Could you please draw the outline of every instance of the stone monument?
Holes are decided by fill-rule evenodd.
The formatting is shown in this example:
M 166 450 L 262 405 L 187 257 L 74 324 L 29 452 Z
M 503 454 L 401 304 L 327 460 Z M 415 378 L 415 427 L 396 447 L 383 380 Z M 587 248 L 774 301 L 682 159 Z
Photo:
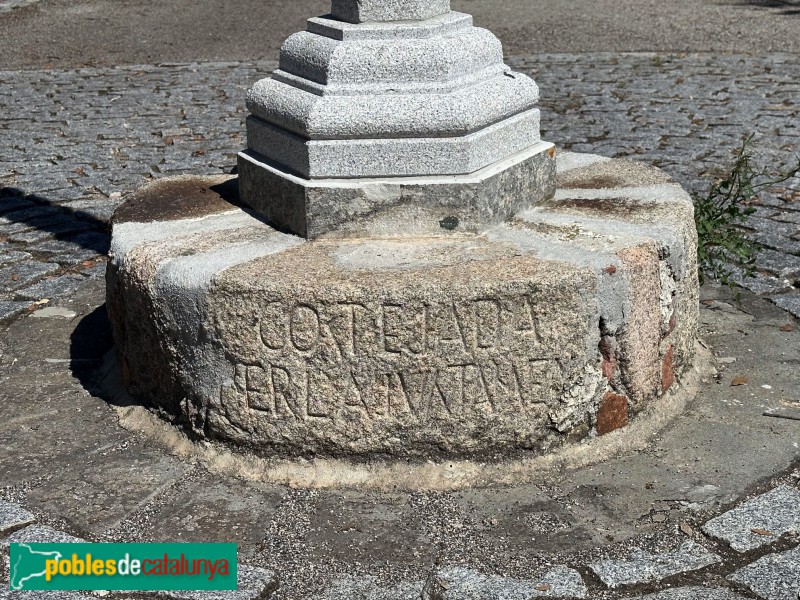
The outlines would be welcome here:
M 435 232 L 441 230 L 476 232 L 504 220 L 554 193 L 552 145 L 541 142 L 539 130 L 538 89 L 533 80 L 504 66 L 501 42 L 488 31 L 474 27 L 471 16 L 451 11 L 447 0 L 337 0 L 328 16 L 309 20 L 307 31 L 290 36 L 280 52 L 280 68 L 269 78 L 258 82 L 248 94 L 247 105 L 252 114 L 247 120 L 248 149 L 238 157 L 241 200 L 281 228 L 306 238 L 380 231 L 394 234 Z
M 218 440 L 268 456 L 441 458 L 478 457 L 493 460 L 521 454 L 539 454 L 622 428 L 645 407 L 656 405 L 690 366 L 696 338 L 698 284 L 692 199 L 658 168 L 587 155 L 559 154 L 539 137 L 536 83 L 504 66 L 500 42 L 466 15 L 451 11 L 447 0 L 333 0 L 331 15 L 309 20 L 307 31 L 288 38 L 281 52 L 280 67 L 271 78 L 256 83 L 248 96 L 248 149 L 239 155 L 238 177 L 185 177 L 157 181 L 131 196 L 115 214 L 108 276 L 108 305 L 123 375 L 131 395 L 200 438 Z

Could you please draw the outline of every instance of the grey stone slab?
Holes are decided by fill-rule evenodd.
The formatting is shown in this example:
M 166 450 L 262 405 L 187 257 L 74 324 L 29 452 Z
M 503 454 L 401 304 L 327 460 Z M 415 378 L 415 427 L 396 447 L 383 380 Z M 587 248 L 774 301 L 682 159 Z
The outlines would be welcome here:
M 767 275 L 755 273 L 751 276 L 745 276 L 744 272 L 737 268 L 732 268 L 731 280 L 739 286 L 759 294 L 772 294 L 785 292 L 793 289 L 792 283 L 786 279 L 781 279 Z
M 0 600 L 90 600 L 94 597 L 75 592 L 63 591 L 16 591 L 0 588 Z
M 353 23 L 359 23 L 373 21 L 399 21 L 428 19 L 445 14 L 450 11 L 450 0 L 332 0 L 331 14 L 338 19 Z
M 462 600 L 466 598 L 473 600 L 493 600 L 501 598 L 505 600 L 526 600 L 549 597 L 564 598 L 587 598 L 588 590 L 578 571 L 563 567 L 557 567 L 536 580 L 526 580 L 484 575 L 475 570 L 458 567 L 443 569 L 427 582 L 422 596 L 423 600 Z
M 0 500 L 0 537 L 20 528 L 34 523 L 35 519 L 34 515 L 17 504 L 7 502 Z
M 35 300 L 61 298 L 70 295 L 79 289 L 82 285 L 86 283 L 87 279 L 80 275 L 68 274 L 57 277 L 47 279 L 31 287 L 18 290 L 15 295 L 17 299 L 26 300 Z
M 453 136 L 473 133 L 535 107 L 539 94 L 537 85 L 528 78 L 509 71 L 500 63 L 482 71 L 472 78 L 458 78 L 448 82 L 417 83 L 355 84 L 315 84 L 282 71 L 276 72 L 272 78 L 258 81 L 247 95 L 247 106 L 254 116 L 305 138 L 322 140 Z M 384 91 L 388 85 L 398 89 L 389 95 Z
M 784 211 L 786 212 L 781 212 L 774 216 L 772 216 L 772 219 L 783 223 L 791 223 L 800 226 L 800 212 L 794 212 Z
M 80 543 L 86 541 L 69 534 L 54 529 L 48 526 L 40 525 L 32 525 L 13 533 L 0 541 L 0 545 L 5 546 L 14 543 Z
M 278 586 L 273 572 L 262 568 L 245 565 L 239 565 L 237 584 L 239 589 L 235 591 L 173 591 L 160 593 L 158 597 L 180 600 L 259 600 L 269 597 Z
M 315 600 L 339 600 L 343 599 L 354 600 L 420 600 L 424 586 L 424 582 L 403 582 L 393 585 L 382 584 L 376 577 L 366 576 L 362 577 L 344 577 L 334 581 L 331 586 L 314 596 Z
M 240 193 L 244 202 L 279 226 L 304 237 L 313 238 L 334 232 L 346 235 L 390 230 L 394 233 L 440 233 L 446 225 L 454 231 L 479 231 L 509 218 L 521 210 L 552 196 L 555 184 L 555 161 L 549 155 L 550 145 L 540 144 L 526 151 L 471 175 L 459 177 L 404 178 L 365 180 L 308 180 L 294 175 L 252 153 L 241 153 L 239 160 L 239 179 Z
M 332 94 L 344 89 L 356 90 L 360 88 L 369 93 L 382 96 L 391 101 L 391 91 L 410 91 L 435 93 L 435 85 L 458 81 L 477 83 L 488 76 L 487 71 L 505 70 L 501 43 L 492 33 L 485 29 L 470 27 L 448 35 L 441 35 L 410 40 L 402 38 L 359 40 L 344 42 L 307 32 L 299 32 L 288 38 L 281 49 L 279 73 L 297 76 L 300 90 L 305 85 L 321 85 Z M 447 98 L 440 98 L 428 109 L 435 112 L 437 104 L 446 102 Z M 520 82 L 530 79 L 526 76 L 518 75 Z M 392 61 L 385 60 L 388 53 L 392 53 Z
M 685 588 L 678 588 L 665 591 L 639 598 L 638 600 L 746 600 L 743 596 L 737 594 L 730 590 L 719 588 L 693 587 L 687 587 Z
M 539 143 L 539 110 L 533 109 L 502 121 L 471 134 L 458 137 L 434 137 L 309 140 L 254 117 L 247 118 L 248 148 L 266 158 L 284 166 L 289 170 L 311 179 L 339 178 L 348 179 L 356 178 L 442 176 L 471 174 Z
M 791 254 L 800 254 L 800 241 L 793 240 L 792 238 L 769 231 L 760 231 L 748 237 L 765 247 L 781 252 Z
M 639 550 L 635 552 L 627 559 L 622 560 L 616 559 L 604 560 L 588 565 L 608 587 L 614 589 L 622 586 L 649 583 L 660 581 L 668 577 L 701 569 L 713 564 L 721 562 L 721 558 L 693 541 L 689 540 L 685 542 L 676 550 L 655 555 Z
M 21 261 L 30 259 L 32 255 L 26 252 L 18 251 L 3 251 L 0 255 L 0 266 L 4 266 L 8 265 L 12 263 L 16 263 Z
M 11 319 L 22 313 L 30 306 L 30 302 L 0 301 L 0 321 Z
M 800 257 L 785 253 L 767 249 L 759 252 L 756 258 L 756 265 L 759 269 L 768 271 L 781 278 L 791 278 L 800 277 Z
M 319 35 L 342 41 L 385 39 L 418 39 L 436 36 L 449 35 L 472 26 L 473 20 L 471 15 L 455 12 L 451 12 L 442 16 L 416 22 L 403 22 L 385 23 L 377 22 L 354 24 L 325 17 L 312 18 L 308 20 L 307 31 Z
M 56 264 L 33 261 L 29 261 L 0 268 L 0 291 L 8 292 L 17 290 L 27 286 L 50 274 L 55 272 L 60 268 Z
M 731 581 L 747 587 L 764 600 L 797 600 L 800 594 L 800 547 L 784 553 L 768 555 L 740 570 L 730 577 Z
M 703 526 L 703 530 L 707 535 L 726 541 L 735 551 L 744 552 L 768 545 L 776 541 L 781 535 L 792 532 L 800 532 L 800 490 L 787 486 L 782 486 L 749 500 L 738 507 L 711 520 Z M 754 530 L 771 533 L 769 535 L 755 533 Z
M 781 308 L 788 311 L 800 319 L 800 291 L 787 294 L 770 296 L 769 299 Z
M 7 193 L 3 192 L 0 196 L 0 216 L 10 212 L 30 207 L 33 203 L 21 197 L 8 195 Z
M 0 217 L 0 225 L 19 223 L 25 223 L 37 218 L 51 215 L 59 211 L 57 207 L 46 205 L 34 205 L 29 207 L 9 212 Z

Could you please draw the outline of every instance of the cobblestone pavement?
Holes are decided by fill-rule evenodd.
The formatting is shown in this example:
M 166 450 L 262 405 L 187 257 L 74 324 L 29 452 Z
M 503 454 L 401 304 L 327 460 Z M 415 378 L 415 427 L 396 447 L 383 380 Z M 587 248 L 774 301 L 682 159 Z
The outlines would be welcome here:
M 725 402 L 696 408 L 687 417 L 680 444 L 697 429 L 697 413 L 727 414 L 711 441 L 687 440 L 686 447 L 729 448 L 713 486 L 695 472 L 713 458 L 704 450 L 664 449 L 666 440 L 638 459 L 663 469 L 666 455 L 677 465 L 655 484 L 631 481 L 630 464 L 616 465 L 617 489 L 582 483 L 570 492 L 505 490 L 478 502 L 475 493 L 382 496 L 379 500 L 239 482 L 213 476 L 118 428 L 118 416 L 100 399 L 87 395 L 79 365 L 96 365 L 103 342 L 93 329 L 82 342 L 75 331 L 100 318 L 108 219 L 125 194 L 151 178 L 181 173 L 210 174 L 230 171 L 243 140 L 244 94 L 248 85 L 274 68 L 274 63 L 149 66 L 71 71 L 0 72 L 0 317 L 10 329 L 0 337 L 0 482 L 0 538 L 57 539 L 66 534 L 96 541 L 157 539 L 159 535 L 234 536 L 243 548 L 247 582 L 237 600 L 264 598 L 279 579 L 278 599 L 311 597 L 284 593 L 314 584 L 317 598 L 423 599 L 502 598 L 526 600 L 539 597 L 669 600 L 797 599 L 800 582 L 798 469 L 783 474 L 722 515 L 707 514 L 707 506 L 729 505 L 734 498 L 723 495 L 724 465 L 741 459 L 735 468 L 761 481 L 786 438 L 797 440 L 796 420 L 760 418 L 765 408 L 780 402 L 759 397 L 779 391 L 796 404 L 796 358 L 768 354 L 794 327 L 776 307 L 764 324 L 722 301 L 707 298 L 704 311 L 722 320 L 707 328 L 741 355 L 721 362 L 744 370 L 756 328 L 772 337 L 748 357 L 762 359 L 763 372 L 751 372 L 752 393 L 725 386 Z M 800 57 L 602 55 L 510 57 L 511 65 L 534 74 L 544 93 L 544 136 L 571 150 L 630 157 L 660 165 L 695 192 L 707 188 L 707 177 L 729 161 L 742 135 L 758 132 L 763 161 L 786 164 L 799 149 Z M 763 196 L 751 229 L 768 246 L 758 263 L 766 275 L 747 285 L 798 315 L 800 197 L 788 190 Z M 636 501 L 652 507 L 625 536 L 619 514 Z M 568 544 L 590 549 L 568 560 L 547 550 Z M 794 389 L 773 390 L 778 371 L 794 373 Z M 601 505 L 601 514 L 578 528 L 568 520 L 591 510 Z M 680 481 L 686 482 L 684 491 L 641 498 Z M 470 565 L 429 567 L 440 554 L 448 564 L 468 557 Z M 743 440 L 757 440 L 759 451 L 741 452 Z M 377 557 L 392 557 L 391 577 L 387 576 Z M 0 600 L 26 597 L 0 587 Z M 758 435 L 739 428 L 754 421 Z M 59 459 L 70 468 L 52 469 Z
M 425 574 L 418 574 L 420 578 L 386 584 L 371 575 L 344 576 L 330 582 L 314 597 L 319 600 L 362 599 L 367 600 L 529 600 L 542 597 L 578 599 L 598 598 L 598 586 L 611 590 L 645 584 L 658 584 L 671 578 L 690 576 L 700 582 L 716 581 L 716 585 L 666 585 L 664 590 L 649 595 L 615 596 L 632 600 L 744 600 L 749 592 L 764 600 L 796 600 L 800 595 L 800 521 L 800 470 L 796 470 L 784 485 L 753 497 L 711 521 L 699 531 L 684 523 L 681 527 L 685 542 L 651 552 L 634 546 L 625 558 L 608 558 L 586 565 L 554 565 L 534 580 L 488 575 L 474 569 L 459 567 L 442 568 Z M 37 524 L 34 515 L 18 504 L 0 500 L 0 550 L 5 554 L 10 543 L 50 542 L 57 543 L 87 541 L 54 528 Z M 214 595 L 215 600 L 262 600 L 272 597 L 279 585 L 274 571 L 242 564 L 239 571 L 239 591 Z M 205 600 L 207 593 L 173 592 L 157 596 L 188 600 Z M 30 597 L 0 588 L 0 600 Z M 89 596 L 75 594 L 53 597 L 67 600 L 88 600 Z M 114 597 L 156 598 L 156 594 L 120 595 Z M 9 573 L 5 570 L 0 582 L 8 582 Z M 599 577 L 601 585 L 597 585 L 591 575 Z
M 0 13 L 9 12 L 14 9 L 23 7 L 31 5 L 36 3 L 41 0 L 0 0 Z
M 53 71 L 0 72 L 0 103 L 5 115 L 0 121 L 0 186 L 2 190 L 0 229 L 4 267 L 0 267 L 0 315 L 10 316 L 24 309 L 30 287 L 45 277 L 61 276 L 65 287 L 77 280 L 63 276 L 77 273 L 106 249 L 100 232 L 123 195 L 151 178 L 182 173 L 208 174 L 228 171 L 235 163 L 235 151 L 244 146 L 243 99 L 248 85 L 274 68 L 274 62 L 244 65 L 219 63 Z M 744 134 L 757 133 L 760 157 L 766 165 L 787 165 L 800 150 L 800 57 L 780 54 L 763 58 L 735 57 L 586 54 L 510 57 L 511 65 L 534 75 L 543 91 L 543 136 L 569 150 L 632 158 L 660 165 L 695 193 L 707 190 L 710 178 L 729 163 Z M 800 317 L 800 180 L 774 194 L 764 195 L 751 224 L 756 239 L 766 247 L 758 260 L 759 276 L 742 283 Z

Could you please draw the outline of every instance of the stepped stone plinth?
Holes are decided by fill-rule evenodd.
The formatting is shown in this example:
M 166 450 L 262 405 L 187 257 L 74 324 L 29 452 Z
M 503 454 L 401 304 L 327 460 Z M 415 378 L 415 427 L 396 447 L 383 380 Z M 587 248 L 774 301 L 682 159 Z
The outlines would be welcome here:
M 512 71 L 504 64 L 501 43 L 490 31 L 474 27 L 471 16 L 451 11 L 448 1 L 399 1 L 392 2 L 337 0 L 328 16 L 309 20 L 307 31 L 290 36 L 281 49 L 279 69 L 269 78 L 255 83 L 246 100 L 251 114 L 247 121 L 248 149 L 239 156 L 241 199 L 277 226 L 307 238 L 392 231 L 399 234 L 447 231 L 474 232 L 512 217 L 515 212 L 553 195 L 554 181 L 552 145 L 540 141 L 538 87 L 529 77 Z
M 309 20 L 308 31 L 291 36 L 282 49 L 280 69 L 249 93 L 248 149 L 240 155 L 238 177 L 186 177 L 157 181 L 128 198 L 115 215 L 108 275 L 108 305 L 123 377 L 132 396 L 202 438 L 221 441 L 268 456 L 451 459 L 465 456 L 493 460 L 524 454 L 539 454 L 619 430 L 644 409 L 658 406 L 691 365 L 696 337 L 698 305 L 696 238 L 691 198 L 659 169 L 590 155 L 559 154 L 539 137 L 538 89 L 532 80 L 505 67 L 499 41 L 441 0 L 333 0 L 331 15 Z

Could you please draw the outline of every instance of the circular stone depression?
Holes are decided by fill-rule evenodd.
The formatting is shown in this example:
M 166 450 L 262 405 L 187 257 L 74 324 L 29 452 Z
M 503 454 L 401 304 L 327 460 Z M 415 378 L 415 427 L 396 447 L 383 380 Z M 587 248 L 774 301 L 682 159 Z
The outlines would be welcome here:
M 164 179 L 147 186 L 124 203 L 114 217 L 111 259 L 108 270 L 108 304 L 123 378 L 131 396 L 202 438 L 221 441 L 271 457 L 501 458 L 542 454 L 622 428 L 638 413 L 659 400 L 689 368 L 693 358 L 698 315 L 696 236 L 691 199 L 674 180 L 656 168 L 626 161 L 570 153 L 558 155 L 558 190 L 554 198 L 518 213 L 513 220 L 478 234 L 450 233 L 424 237 L 321 238 L 311 242 L 276 230 L 238 205 L 235 177 Z

